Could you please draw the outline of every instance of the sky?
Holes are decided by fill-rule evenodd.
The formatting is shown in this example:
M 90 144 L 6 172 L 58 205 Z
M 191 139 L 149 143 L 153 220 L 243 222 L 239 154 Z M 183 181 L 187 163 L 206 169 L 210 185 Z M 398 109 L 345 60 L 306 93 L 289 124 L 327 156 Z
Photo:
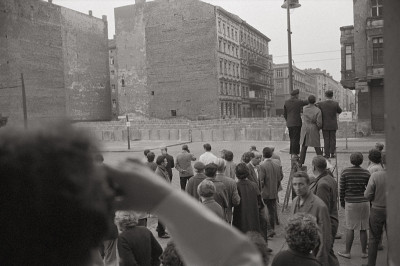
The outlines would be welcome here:
M 324 69 L 333 76 L 335 80 L 340 81 L 340 70 L 341 66 L 340 53 L 340 26 L 353 25 L 353 0 L 299 0 L 301 7 L 291 10 L 292 51 L 294 66 L 301 69 L 310 68 L 317 68 Z M 288 63 L 287 15 L 286 10 L 281 7 L 283 0 L 202 0 L 205 2 L 222 7 L 226 10 L 237 15 L 271 39 L 269 44 L 270 52 L 273 56 L 274 63 Z M 102 15 L 107 15 L 109 30 L 109 39 L 115 34 L 114 9 L 116 7 L 134 4 L 135 0 L 53 0 L 53 3 L 62 6 L 85 13 L 89 10 L 93 10 L 93 16 L 101 18 Z

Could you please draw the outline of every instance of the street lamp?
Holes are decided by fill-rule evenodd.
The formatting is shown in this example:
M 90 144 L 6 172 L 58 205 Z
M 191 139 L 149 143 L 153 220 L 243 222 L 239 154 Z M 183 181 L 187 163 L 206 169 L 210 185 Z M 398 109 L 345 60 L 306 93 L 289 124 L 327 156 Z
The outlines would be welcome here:
M 288 50 L 289 76 L 289 92 L 290 94 L 293 90 L 293 79 L 292 75 L 293 71 L 292 62 L 291 40 L 290 18 L 290 9 L 292 9 L 297 8 L 301 6 L 298 0 L 285 0 L 283 5 L 280 7 L 287 9 L 287 22 L 288 42 Z

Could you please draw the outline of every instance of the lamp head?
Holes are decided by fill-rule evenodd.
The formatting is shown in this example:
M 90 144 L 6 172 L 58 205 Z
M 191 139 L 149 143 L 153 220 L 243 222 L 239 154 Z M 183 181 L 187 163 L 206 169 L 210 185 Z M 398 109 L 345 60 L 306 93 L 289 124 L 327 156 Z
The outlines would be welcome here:
M 299 3 L 299 0 L 284 0 L 284 2 L 282 6 L 281 7 L 286 9 L 287 8 L 287 4 L 289 1 L 289 8 L 292 9 L 297 8 L 301 6 Z

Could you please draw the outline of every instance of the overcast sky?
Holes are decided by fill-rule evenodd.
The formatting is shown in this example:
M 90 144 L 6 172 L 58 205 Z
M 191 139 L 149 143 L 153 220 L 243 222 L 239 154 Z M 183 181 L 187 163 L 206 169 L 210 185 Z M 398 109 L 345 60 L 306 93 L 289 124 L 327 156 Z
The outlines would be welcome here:
M 301 7 L 291 11 L 292 45 L 292 49 L 294 65 L 300 69 L 309 68 L 318 68 L 325 69 L 333 76 L 335 80 L 340 81 L 340 26 L 353 25 L 353 0 L 300 0 Z M 239 16 L 248 23 L 259 30 L 271 39 L 270 46 L 270 52 L 273 56 L 274 63 L 287 63 L 287 21 L 286 10 L 281 8 L 284 0 L 202 0 L 211 4 L 220 6 L 226 10 Z M 111 39 L 115 32 L 114 15 L 114 8 L 116 7 L 134 4 L 135 0 L 53 0 L 53 3 L 73 9 L 88 14 L 88 10 L 92 10 L 95 17 L 100 17 L 107 14 L 109 26 L 109 36 Z

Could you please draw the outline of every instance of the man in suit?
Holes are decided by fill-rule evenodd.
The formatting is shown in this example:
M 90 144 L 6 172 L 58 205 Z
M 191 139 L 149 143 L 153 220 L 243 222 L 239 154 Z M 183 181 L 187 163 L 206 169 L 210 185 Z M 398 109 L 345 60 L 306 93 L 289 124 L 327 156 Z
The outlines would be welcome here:
M 316 218 L 319 229 L 320 243 L 313 251 L 313 253 L 318 261 L 323 265 L 332 266 L 328 261 L 329 253 L 332 243 L 332 233 L 330 220 L 329 213 L 328 209 L 325 203 L 317 196 L 313 194 L 310 190 L 310 178 L 306 172 L 299 171 L 294 174 L 292 184 L 294 190 L 298 196 L 293 200 L 292 210 L 293 214 L 300 213 L 300 212 L 310 214 Z
M 175 167 L 174 163 L 174 159 L 167 151 L 167 147 L 163 147 L 162 149 L 161 147 L 161 154 L 166 158 L 168 163 L 167 164 L 166 168 L 170 178 L 171 183 L 172 181 L 173 173 L 171 169 Z
M 182 147 L 182 151 L 181 153 L 177 155 L 176 159 L 175 168 L 179 171 L 181 190 L 185 190 L 187 182 L 194 174 L 193 172 L 193 168 L 191 164 L 191 162 L 196 160 L 195 156 L 192 154 L 190 152 L 187 145 L 183 145 Z
M 290 155 L 298 155 L 300 152 L 300 135 L 302 124 L 301 116 L 300 115 L 302 111 L 303 106 L 307 105 L 307 101 L 305 101 L 298 99 L 299 95 L 299 90 L 298 89 L 291 91 L 291 98 L 285 101 L 284 108 L 284 116 L 289 131 L 290 145 Z
M 264 203 L 267 207 L 269 215 L 270 231 L 269 236 L 275 235 L 274 228 L 275 228 L 277 212 L 276 202 L 278 197 L 278 188 L 283 176 L 282 168 L 276 162 L 271 159 L 273 153 L 271 148 L 265 147 L 263 150 L 264 162 L 260 166 L 259 178 L 260 180 L 262 189 L 261 194 Z
M 249 169 L 249 175 L 248 179 L 253 182 L 256 183 L 260 191 L 261 191 L 261 184 L 259 178 L 259 166 L 261 162 L 262 156 L 258 151 L 252 151 L 254 152 L 250 152 L 254 156 L 250 156 L 251 160 L 247 164 L 247 165 Z
M 318 106 L 322 112 L 322 118 L 323 122 L 322 126 L 322 130 L 324 141 L 325 158 L 335 158 L 336 140 L 336 132 L 338 128 L 337 118 L 337 114 L 341 114 L 342 110 L 339 105 L 336 101 L 332 100 L 333 96 L 333 91 L 329 90 L 325 92 L 326 100 L 318 104 Z

